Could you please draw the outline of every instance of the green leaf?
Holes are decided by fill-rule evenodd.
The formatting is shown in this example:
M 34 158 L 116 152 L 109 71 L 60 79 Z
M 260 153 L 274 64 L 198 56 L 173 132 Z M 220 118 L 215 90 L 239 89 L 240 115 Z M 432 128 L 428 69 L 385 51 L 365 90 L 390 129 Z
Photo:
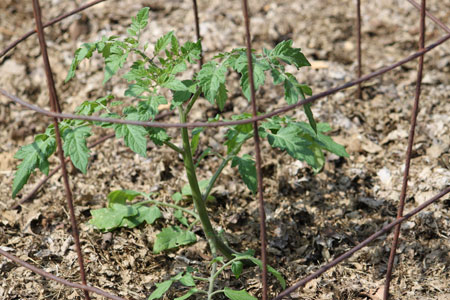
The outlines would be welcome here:
M 138 212 L 136 208 L 132 206 L 120 204 L 115 202 L 110 208 L 103 208 L 90 211 L 93 218 L 88 222 L 101 230 L 108 231 L 112 230 L 120 226 L 121 222 L 122 222 L 123 218 L 137 215 Z
M 298 97 L 302 94 L 302 90 L 297 80 L 292 74 L 288 73 L 286 73 L 285 82 L 284 80 L 285 98 L 286 102 L 290 105 L 294 104 L 298 102 Z
M 70 67 L 69 71 L 65 80 L 65 84 L 66 83 L 71 79 L 74 77 L 76 69 L 80 62 L 85 58 L 90 58 L 95 50 L 96 50 L 96 43 L 84 43 L 82 46 L 75 51 L 75 55 Z
M 289 65 L 294 65 L 297 69 L 303 66 L 310 66 L 310 64 L 302 52 L 300 48 L 293 48 L 292 46 L 293 40 L 286 40 L 279 43 L 273 50 L 269 51 L 269 57 L 272 59 L 279 59 L 286 63 L 291 64 Z
M 257 300 L 257 298 L 248 294 L 245 290 L 241 290 L 239 291 L 233 290 L 225 286 L 224 293 L 229 299 L 234 300 Z
M 168 88 L 172 90 L 173 91 L 187 91 L 188 89 L 183 83 L 183 82 L 179 80 L 174 78 L 175 77 L 170 77 L 169 80 L 162 84 L 162 87 Z
M 243 265 L 242 261 L 234 261 L 232 264 L 231 269 L 237 280 L 239 278 L 243 270 Z
M 116 203 L 125 205 L 127 200 L 131 201 L 141 194 L 141 193 L 136 191 L 130 190 L 116 190 L 111 192 L 110 192 L 107 197 L 108 201 L 108 207 L 112 208 L 112 205 Z
M 191 153 L 195 153 L 195 152 L 197 149 L 199 143 L 200 133 L 205 129 L 202 127 L 197 127 L 199 128 L 195 128 L 192 130 L 191 145 Z
M 271 69 L 271 74 L 273 79 L 273 83 L 276 85 L 280 84 L 284 82 L 284 76 L 276 69 Z
M 147 127 L 147 131 L 152 142 L 159 146 L 163 145 L 164 142 L 170 140 L 170 136 L 167 134 L 165 129 L 163 128 L 151 127 Z
M 126 51 L 118 45 L 115 44 L 111 46 L 110 51 L 111 52 L 109 56 L 105 59 L 105 74 L 103 82 L 104 85 L 119 69 L 120 68 L 122 68 L 124 64 L 125 63 L 129 53 L 127 49 Z
M 243 253 L 241 253 L 233 254 L 233 256 L 241 258 L 241 259 L 250 260 L 260 268 L 262 269 L 263 264 L 262 261 L 254 257 L 253 258 L 254 252 L 252 249 L 250 249 Z M 286 287 L 286 283 L 280 272 L 279 272 L 275 269 L 269 265 L 267 265 L 267 269 L 280 283 L 283 289 L 287 288 Z
M 168 103 L 166 98 L 160 95 L 153 95 L 155 96 L 146 97 L 142 97 L 143 99 L 147 99 L 147 100 L 139 102 L 137 107 L 138 109 L 139 118 L 138 119 L 146 121 L 150 119 L 154 119 L 154 117 L 158 114 L 159 110 L 159 105 Z M 145 129 L 148 131 L 148 128 Z
M 146 92 L 150 92 L 150 90 L 149 89 L 138 84 L 133 84 L 129 85 L 127 90 L 126 90 L 124 94 L 125 96 L 134 97 L 139 97 L 142 93 Z
M 233 167 L 238 166 L 238 170 L 240 174 L 240 175 L 244 182 L 250 190 L 254 195 L 257 191 L 257 182 L 255 162 L 251 156 L 247 154 L 246 154 L 241 157 L 243 158 L 237 157 L 237 156 L 233 158 L 231 166 Z
M 193 232 L 183 230 L 177 226 L 173 226 L 171 227 L 165 228 L 156 236 L 156 240 L 153 247 L 153 253 L 157 254 L 164 250 L 170 249 L 178 247 L 182 245 L 186 245 L 197 241 L 196 236 Z
M 185 294 L 181 296 L 174 299 L 175 300 L 183 300 L 187 299 L 194 294 L 199 292 L 199 290 L 197 288 L 193 288 L 191 289 Z
M 204 179 L 206 180 L 202 180 L 198 181 L 198 183 L 201 193 L 204 193 L 209 184 L 210 179 Z M 185 196 L 192 196 L 192 192 L 191 188 L 189 184 L 186 184 L 182 189 L 182 195 Z
M 204 93 L 207 100 L 212 104 L 218 99 L 218 106 L 223 108 L 224 99 L 224 92 L 226 97 L 226 90 L 225 86 L 220 87 L 225 84 L 225 77 L 227 70 L 225 66 L 221 65 L 218 66 L 216 62 L 211 61 L 204 64 L 198 74 L 197 77 L 198 82 Z
M 138 210 L 138 214 L 134 216 L 124 218 L 121 223 L 119 227 L 124 227 L 133 228 L 139 225 L 145 221 L 148 224 L 153 224 L 158 218 L 162 217 L 162 215 L 158 207 L 154 206 L 149 207 L 145 206 L 132 205 Z
M 167 280 L 161 283 L 156 283 L 156 290 L 152 292 L 148 299 L 149 300 L 157 299 L 163 296 L 168 290 L 171 286 L 174 280 L 172 279 L 168 280 Z
M 178 281 L 185 286 L 191 287 L 195 286 L 195 283 L 193 278 L 191 274 L 189 273 L 187 273 Z
M 101 110 L 106 108 L 107 103 L 111 100 L 114 99 L 114 95 L 108 95 L 104 97 L 102 97 L 93 101 L 85 101 L 80 105 L 76 108 L 76 113 L 80 115 L 84 115 L 89 116 Z
M 174 214 L 174 217 L 182 224 L 188 227 L 189 225 L 186 217 L 184 217 L 182 211 L 180 210 L 176 210 Z
M 174 33 L 175 32 L 171 31 L 158 39 L 155 45 L 154 54 L 156 56 L 163 50 L 165 50 L 168 45 L 171 41 L 173 36 L 174 36 Z
M 276 147 L 287 152 L 291 156 L 296 159 L 304 161 L 313 166 L 315 162 L 314 158 L 314 154 L 309 148 L 310 142 L 301 137 L 300 136 L 300 130 L 296 126 L 288 124 L 288 126 L 280 129 L 276 134 L 268 133 L 267 137 L 269 142 L 272 147 Z
M 177 203 L 182 200 L 182 194 L 178 192 L 177 192 L 173 194 L 172 197 L 172 198 L 175 202 L 176 203 Z
M 148 23 L 149 7 L 145 7 L 141 9 L 140 9 L 135 19 L 134 16 L 132 19 L 133 23 L 137 25 L 140 29 L 144 29 L 147 25 Z
M 147 132 L 144 127 L 135 125 L 123 124 L 119 124 L 117 123 L 113 125 L 117 138 L 123 137 L 126 146 L 130 147 L 130 149 L 144 157 L 146 156 L 147 144 L 147 140 L 146 138 Z M 139 120 L 139 116 L 135 113 L 127 115 L 126 120 Z
M 183 55 L 183 58 L 192 64 L 193 63 L 200 59 L 202 48 L 200 40 L 196 42 L 187 42 L 181 47 L 181 51 Z
M 225 84 L 221 83 L 219 86 L 218 92 L 216 96 L 216 103 L 220 111 L 223 111 L 224 108 L 226 103 L 227 97 L 227 90 Z
M 54 153 L 56 149 L 56 142 L 54 137 L 44 134 L 36 137 L 35 141 L 31 144 L 21 147 L 14 156 L 14 158 L 23 160 L 21 164 L 19 165 L 13 181 L 12 194 L 13 199 L 23 187 L 28 180 L 32 172 L 34 172 L 35 168 L 39 168 L 44 174 L 48 175 L 49 169 L 48 157 Z
M 90 155 L 90 151 L 86 143 L 86 138 L 91 135 L 91 128 L 87 126 L 83 126 L 73 129 L 70 128 L 64 131 L 63 138 L 64 142 L 63 147 L 64 153 L 66 157 L 69 156 L 74 166 L 78 169 L 85 175 L 87 171 L 88 160 Z
M 242 88 L 244 94 L 246 98 L 250 101 L 250 87 L 248 71 L 248 64 L 247 55 L 243 53 L 236 61 L 234 67 L 241 75 L 240 84 Z M 260 86 L 264 85 L 265 79 L 265 75 L 264 71 L 269 69 L 269 65 L 263 61 L 257 59 L 254 54 L 252 57 L 253 70 L 253 74 L 255 91 L 256 92 Z

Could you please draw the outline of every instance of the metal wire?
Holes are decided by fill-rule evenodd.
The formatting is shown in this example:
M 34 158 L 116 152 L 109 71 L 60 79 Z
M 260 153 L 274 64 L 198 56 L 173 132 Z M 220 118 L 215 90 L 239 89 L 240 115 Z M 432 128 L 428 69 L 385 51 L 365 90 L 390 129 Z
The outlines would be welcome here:
M 43 32 L 43 28 L 56 23 L 67 17 L 103 1 L 99 0 L 91 2 L 44 24 L 40 20 L 40 9 L 37 0 L 33 0 L 37 29 L 29 32 L 5 48 L 0 54 L 0 58 L 22 41 L 38 31 L 48 84 L 52 111 L 45 110 L 22 100 L 0 88 L 0 93 L 15 102 L 41 114 L 54 118 L 55 127 L 57 132 L 58 119 L 76 119 L 166 128 L 199 127 L 217 127 L 253 123 L 255 130 L 255 142 L 256 162 L 258 173 L 258 192 L 260 207 L 261 225 L 261 254 L 263 261 L 263 266 L 266 267 L 266 251 L 263 190 L 261 168 L 261 161 L 257 128 L 257 122 L 276 115 L 284 113 L 321 98 L 355 85 L 359 86 L 363 82 L 385 73 L 407 62 L 419 57 L 419 67 L 415 98 L 415 103 L 412 114 L 410 132 L 402 191 L 397 219 L 374 234 L 349 251 L 322 267 L 317 271 L 295 284 L 278 295 L 275 299 L 281 299 L 309 281 L 346 259 L 378 237 L 395 227 L 400 228 L 399 224 L 450 192 L 450 187 L 444 190 L 415 209 L 403 216 L 402 197 L 404 202 L 406 191 L 411 148 L 413 143 L 415 125 L 420 93 L 420 85 L 423 67 L 423 55 L 446 41 L 450 38 L 450 29 L 437 18 L 425 9 L 425 0 L 422 1 L 421 12 L 421 19 L 420 44 L 419 51 L 393 64 L 361 77 L 360 0 L 357 0 L 358 79 L 346 83 L 340 86 L 325 91 L 303 100 L 293 105 L 289 105 L 257 117 L 257 111 L 254 86 L 253 87 L 252 58 L 249 50 L 247 53 L 249 65 L 249 76 L 251 88 L 251 97 L 253 118 L 243 120 L 211 123 L 199 122 L 179 124 L 152 122 L 143 122 L 93 117 L 88 117 L 62 113 L 59 107 L 48 58 L 46 63 L 46 47 Z M 86 285 L 85 278 L 82 285 L 64 280 L 35 267 L 0 249 L 0 254 L 33 271 L 45 277 L 72 287 L 83 289 L 88 300 L 87 290 L 112 299 L 124 299 Z M 424 23 L 425 15 L 427 16 L 448 34 L 424 48 Z M 54 170 L 55 174 L 62 167 L 69 208 L 71 212 L 72 226 L 78 232 L 71 204 L 71 194 L 65 162 L 62 152 L 60 137 L 57 133 L 58 149 L 61 165 Z M 243 10 L 247 42 L 247 50 L 251 49 L 250 26 L 247 1 L 243 0 Z M 197 39 L 200 39 L 197 2 L 193 0 Z M 263 299 L 267 299 L 267 284 L 266 280 L 267 270 L 263 270 Z M 390 275 L 386 280 L 385 299 L 389 290 Z M 418 9 L 418 4 L 412 0 L 407 0 Z M 390 251 L 395 254 L 396 243 Z M 95 143 L 100 143 L 110 137 L 106 137 Z M 84 269 L 81 263 L 80 268 Z M 358 93 L 360 96 L 360 87 Z

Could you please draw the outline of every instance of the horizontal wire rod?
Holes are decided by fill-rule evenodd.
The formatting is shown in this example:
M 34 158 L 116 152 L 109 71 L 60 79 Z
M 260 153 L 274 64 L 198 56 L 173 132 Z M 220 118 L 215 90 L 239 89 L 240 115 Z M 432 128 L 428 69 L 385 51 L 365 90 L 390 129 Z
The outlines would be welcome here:
M 84 10 L 101 2 L 107 1 L 105 0 L 96 0 L 79 7 L 50 21 L 46 23 L 42 24 L 44 28 L 52 25 L 66 18 Z M 3 50 L 0 53 L 0 58 L 2 57 L 12 49 L 32 35 L 36 33 L 37 33 L 36 29 L 32 29 L 26 33 L 21 37 L 10 44 Z
M 45 271 L 34 266 L 5 251 L 0 248 L 0 254 L 11 260 L 16 263 L 36 273 L 46 278 L 60 283 L 64 285 L 92 292 L 108 298 L 114 300 L 127 300 L 123 298 L 113 295 L 102 290 L 98 288 L 87 285 L 71 282 L 67 280 L 63 279 Z
M 438 200 L 445 195 L 450 192 L 450 187 L 448 187 L 439 193 L 400 218 L 399 218 L 385 226 L 380 230 L 376 232 L 356 246 L 335 259 L 329 263 L 323 266 L 315 272 L 301 280 L 296 283 L 276 296 L 273 300 L 278 300 L 283 298 L 287 296 L 294 291 L 313 279 L 319 276 L 333 267 L 352 256 L 356 252 L 361 249 L 365 247 L 371 242 L 383 234 L 391 230 L 391 229 L 405 220 L 411 217 Z
M 127 120 L 86 116 L 63 113 L 56 113 L 46 110 L 24 101 L 17 97 L 10 94 L 6 91 L 0 88 L 0 93 L 2 94 L 11 100 L 37 112 L 50 117 L 56 117 L 66 119 L 77 119 L 82 120 L 104 122 L 124 124 L 144 126 L 148 127 L 171 128 L 184 128 L 228 126 L 252 123 L 283 113 L 287 112 L 295 108 L 312 102 L 316 100 L 353 86 L 385 73 L 416 58 L 433 49 L 446 41 L 450 38 L 450 34 L 448 34 L 423 49 L 401 60 L 396 63 L 382 68 L 376 71 L 342 85 L 317 94 L 300 101 L 298 103 L 286 106 L 269 113 L 260 116 L 242 120 L 214 122 L 172 123 L 148 122 Z

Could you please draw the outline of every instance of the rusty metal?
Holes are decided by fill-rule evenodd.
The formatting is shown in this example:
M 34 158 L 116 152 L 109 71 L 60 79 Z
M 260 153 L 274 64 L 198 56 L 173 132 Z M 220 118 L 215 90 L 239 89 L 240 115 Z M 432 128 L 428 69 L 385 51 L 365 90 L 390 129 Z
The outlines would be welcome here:
M 361 70 L 362 66 L 361 55 L 361 13 L 360 9 L 361 3 L 360 5 L 360 0 L 356 0 L 356 29 L 357 49 L 357 78 L 361 78 L 362 73 Z M 358 83 L 357 92 L 357 98 L 362 100 L 362 96 L 361 83 Z
M 64 19 L 97 4 L 105 1 L 107 0 L 97 0 L 88 3 L 75 9 L 52 20 L 43 24 L 44 28 L 52 25 L 59 22 Z M 9 44 L 5 49 L 0 52 L 0 58 L 2 57 L 21 42 L 25 40 L 32 35 L 37 32 L 36 29 L 33 29 L 24 34 L 23 36 Z
M 67 202 L 69 208 L 71 225 L 72 227 L 72 233 L 75 243 L 79 266 L 81 280 L 84 285 L 86 285 L 86 278 L 83 259 L 79 237 L 79 233 L 74 211 L 72 195 L 67 172 L 62 145 L 62 143 L 58 123 L 58 118 L 54 117 L 53 122 L 55 130 L 58 152 L 58 154 L 61 164 Z M 41 51 L 41 55 L 43 59 L 49 93 L 51 107 L 52 111 L 60 111 L 60 108 L 57 96 L 52 73 L 48 57 L 45 39 L 41 18 L 41 12 L 39 2 L 39 0 L 33 0 L 33 9 L 39 41 Z M 90 300 L 89 294 L 87 290 L 84 290 L 85 298 L 86 300 Z
M 423 67 L 424 57 L 423 55 L 419 57 L 419 61 L 416 86 L 414 103 L 411 115 L 410 129 L 406 154 L 406 159 L 405 163 L 401 193 L 398 207 L 397 218 L 402 218 L 404 207 L 408 183 L 412 149 L 414 142 L 414 137 L 420 98 Z M 398 242 L 400 234 L 401 225 L 399 223 L 395 228 L 388 264 L 385 283 L 385 287 L 383 293 L 383 299 L 386 300 L 389 298 L 389 291 L 391 279 Z M 422 0 L 421 4 L 420 19 L 420 27 L 419 50 L 424 49 L 425 39 L 425 22 L 426 0 Z
M 426 10 L 425 12 L 427 17 L 428 17 L 439 27 L 448 33 L 450 33 L 450 29 L 447 25 L 442 22 L 436 17 L 428 11 Z M 419 10 L 421 9 L 421 8 L 420 4 L 419 4 L 413 0 L 406 0 Z
M 10 94 L 6 91 L 0 88 L 0 94 L 2 94 L 11 100 L 41 114 L 51 117 L 56 117 L 64 119 L 74 119 L 124 124 L 144 126 L 147 127 L 174 128 L 181 128 L 185 127 L 189 128 L 202 127 L 213 127 L 228 126 L 252 123 L 263 120 L 270 117 L 284 113 L 308 103 L 311 103 L 316 100 L 322 98 L 353 86 L 357 84 L 371 79 L 387 72 L 412 60 L 428 52 L 450 39 L 450 34 L 447 34 L 423 49 L 391 65 L 381 68 L 380 69 L 337 87 L 319 93 L 300 101 L 296 104 L 288 105 L 274 111 L 244 120 L 229 121 L 223 122 L 201 122 L 179 123 L 148 122 L 127 120 L 78 115 L 63 113 L 55 113 L 44 109 L 24 101 L 17 97 Z
M 195 21 L 195 28 L 197 41 L 201 40 L 200 29 L 199 21 L 198 10 L 197 0 L 193 0 L 194 17 Z M 200 70 L 204 62 L 203 51 L 204 50 L 201 50 L 200 55 L 199 66 L 199 68 Z
M 267 259 L 266 226 L 266 221 L 264 205 L 263 190 L 263 180 L 260 145 L 260 141 L 257 121 L 253 121 L 253 125 L 255 154 L 255 162 L 257 174 L 257 190 L 259 207 L 260 223 L 260 238 L 261 250 L 262 272 L 261 274 L 262 278 L 262 299 L 267 300 L 267 293 L 268 289 L 267 284 Z M 252 48 L 251 42 L 250 25 L 248 6 L 247 0 L 242 0 L 242 4 L 245 28 L 246 38 L 248 71 L 250 90 L 252 113 L 253 118 L 257 118 L 257 111 L 256 98 L 253 73 Z
M 126 299 L 113 295 L 102 290 L 98 288 L 87 285 L 83 285 L 78 283 L 71 282 L 67 280 L 63 279 L 45 271 L 34 266 L 5 251 L 0 248 L 0 254 L 14 262 L 32 271 L 37 274 L 49 279 L 60 283 L 64 285 L 79 289 L 81 289 L 85 291 L 89 291 L 100 295 L 113 300 L 126 300 Z
M 426 15 L 442 29 L 450 33 L 450 29 L 437 18 L 425 9 L 425 1 L 423 0 L 421 10 L 421 29 L 420 50 L 396 63 L 361 77 L 360 12 L 360 0 L 357 0 L 357 12 L 358 74 L 359 78 L 332 89 L 325 91 L 303 100 L 293 105 L 289 105 L 263 115 L 257 116 L 252 67 L 248 68 L 251 86 L 253 117 L 246 120 L 213 123 L 199 122 L 179 124 L 152 122 L 142 122 L 93 117 L 87 117 L 61 113 L 59 108 L 55 89 L 52 83 L 50 64 L 45 65 L 51 103 L 51 111 L 45 110 L 24 101 L 10 94 L 1 88 L 0 93 L 15 102 L 44 115 L 54 118 L 58 144 L 58 153 L 63 171 L 64 183 L 71 213 L 71 220 L 75 221 L 69 183 L 64 161 L 58 127 L 58 118 L 65 118 L 138 125 L 163 128 L 178 127 L 214 127 L 253 123 L 256 130 L 257 122 L 273 116 L 287 112 L 308 103 L 355 85 L 359 85 L 363 82 L 387 72 L 407 62 L 419 57 L 419 67 L 414 106 L 411 119 L 411 129 L 408 144 L 408 151 L 404 174 L 401 199 L 403 198 L 403 203 L 406 195 L 408 176 L 406 171 L 409 167 L 409 160 L 413 139 L 420 93 L 420 85 L 423 66 L 423 55 L 449 39 L 450 34 L 444 36 L 426 48 L 424 46 L 424 20 Z M 288 295 L 293 291 L 349 257 L 381 235 L 396 227 L 396 232 L 400 228 L 399 224 L 450 192 L 450 187 L 440 193 L 402 217 L 403 204 L 399 205 L 398 216 L 396 220 L 383 228 L 358 245 L 315 272 L 279 294 L 275 299 L 280 299 Z M 29 32 L 13 43 L 0 53 L 0 58 L 17 45 L 35 32 L 39 33 L 41 49 L 45 64 L 46 48 L 43 33 L 43 27 L 49 26 L 75 13 L 106 0 L 99 0 L 91 2 L 77 9 L 59 17 L 43 25 L 40 21 L 40 17 L 38 0 L 34 0 L 37 29 Z M 260 198 L 261 235 L 263 266 L 266 266 L 264 208 L 262 178 L 261 173 L 261 162 L 258 131 L 255 131 L 255 141 L 256 161 L 258 172 L 258 194 Z M 22 265 L 43 276 L 70 286 L 83 289 L 88 298 L 87 290 L 101 294 L 112 299 L 123 299 L 108 294 L 98 289 L 90 287 L 84 284 L 79 284 L 65 281 L 20 260 L 0 249 L 0 254 Z M 247 50 L 251 49 L 251 42 L 248 15 L 247 1 L 243 0 L 243 8 L 246 24 Z M 197 38 L 200 39 L 198 20 L 197 0 L 193 0 L 196 23 Z M 387 274 L 385 293 L 389 292 L 390 275 Z M 263 283 L 263 297 L 267 297 L 267 290 L 266 283 Z M 249 66 L 252 66 L 250 51 L 247 51 Z M 75 225 L 74 235 L 78 234 L 76 222 L 72 222 L 72 229 Z M 395 254 L 396 241 L 391 250 L 391 256 Z M 418 9 L 418 4 L 412 0 L 408 1 Z M 266 271 L 263 270 L 263 281 L 266 277 Z M 78 239 L 77 253 L 80 248 Z M 361 93 L 361 87 L 357 93 Z
M 346 252 L 329 263 L 323 266 L 313 273 L 303 279 L 299 281 L 276 296 L 273 300 L 278 300 L 288 296 L 291 293 L 297 289 L 303 286 L 310 281 L 316 278 L 336 265 L 352 256 L 356 252 L 361 249 L 365 247 L 370 243 L 382 235 L 386 233 L 396 226 L 403 222 L 438 200 L 450 192 L 450 187 L 448 187 L 439 193 L 403 216 L 404 217 L 399 218 L 385 226 L 380 230 L 376 232 L 353 248 Z

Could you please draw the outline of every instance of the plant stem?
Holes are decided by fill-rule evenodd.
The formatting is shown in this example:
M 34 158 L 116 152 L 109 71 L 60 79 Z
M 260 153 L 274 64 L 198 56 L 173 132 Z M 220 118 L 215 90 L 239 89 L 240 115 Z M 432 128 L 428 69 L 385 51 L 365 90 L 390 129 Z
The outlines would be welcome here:
M 196 101 L 199 97 L 201 93 L 201 88 L 198 88 L 194 95 L 191 98 L 187 106 L 185 111 L 185 115 L 188 115 L 189 113 Z
M 216 234 L 213 228 L 208 215 L 205 204 L 202 198 L 201 192 L 199 187 L 192 156 L 189 138 L 188 130 L 186 127 L 181 129 L 184 151 L 183 158 L 187 176 L 192 193 L 192 198 L 200 219 L 204 231 L 207 239 L 210 245 L 211 249 L 216 249 L 222 253 L 228 260 L 233 258 L 232 254 L 236 253 L 226 245 L 224 243 Z M 186 123 L 186 114 L 181 106 L 179 106 L 180 122 L 182 123 Z
M 169 141 L 164 141 L 166 142 L 162 142 L 166 145 L 175 151 L 182 155 L 184 154 L 184 151 L 180 148 L 174 144 Z
M 217 262 L 214 262 L 212 265 L 211 274 L 209 280 L 208 296 L 208 300 L 210 300 L 212 299 L 212 295 L 214 288 L 214 283 L 215 279 L 214 275 L 216 271 L 217 267 Z M 212 246 L 211 245 L 211 250 L 214 260 L 217 256 L 216 253 L 216 249 Z
M 161 206 L 172 207 L 170 208 L 178 209 L 184 212 L 193 216 L 194 218 L 199 219 L 200 219 L 199 215 L 197 214 L 193 211 L 180 206 L 174 204 L 166 203 L 151 199 L 148 196 L 146 201 L 139 202 L 134 205 L 141 205 L 145 204 L 150 203 Z
M 216 181 L 223 170 L 230 160 L 240 151 L 241 147 L 241 146 L 253 135 L 249 134 L 234 150 L 224 158 L 221 164 L 216 171 L 211 179 L 205 192 L 202 197 L 204 202 L 207 199 Z

